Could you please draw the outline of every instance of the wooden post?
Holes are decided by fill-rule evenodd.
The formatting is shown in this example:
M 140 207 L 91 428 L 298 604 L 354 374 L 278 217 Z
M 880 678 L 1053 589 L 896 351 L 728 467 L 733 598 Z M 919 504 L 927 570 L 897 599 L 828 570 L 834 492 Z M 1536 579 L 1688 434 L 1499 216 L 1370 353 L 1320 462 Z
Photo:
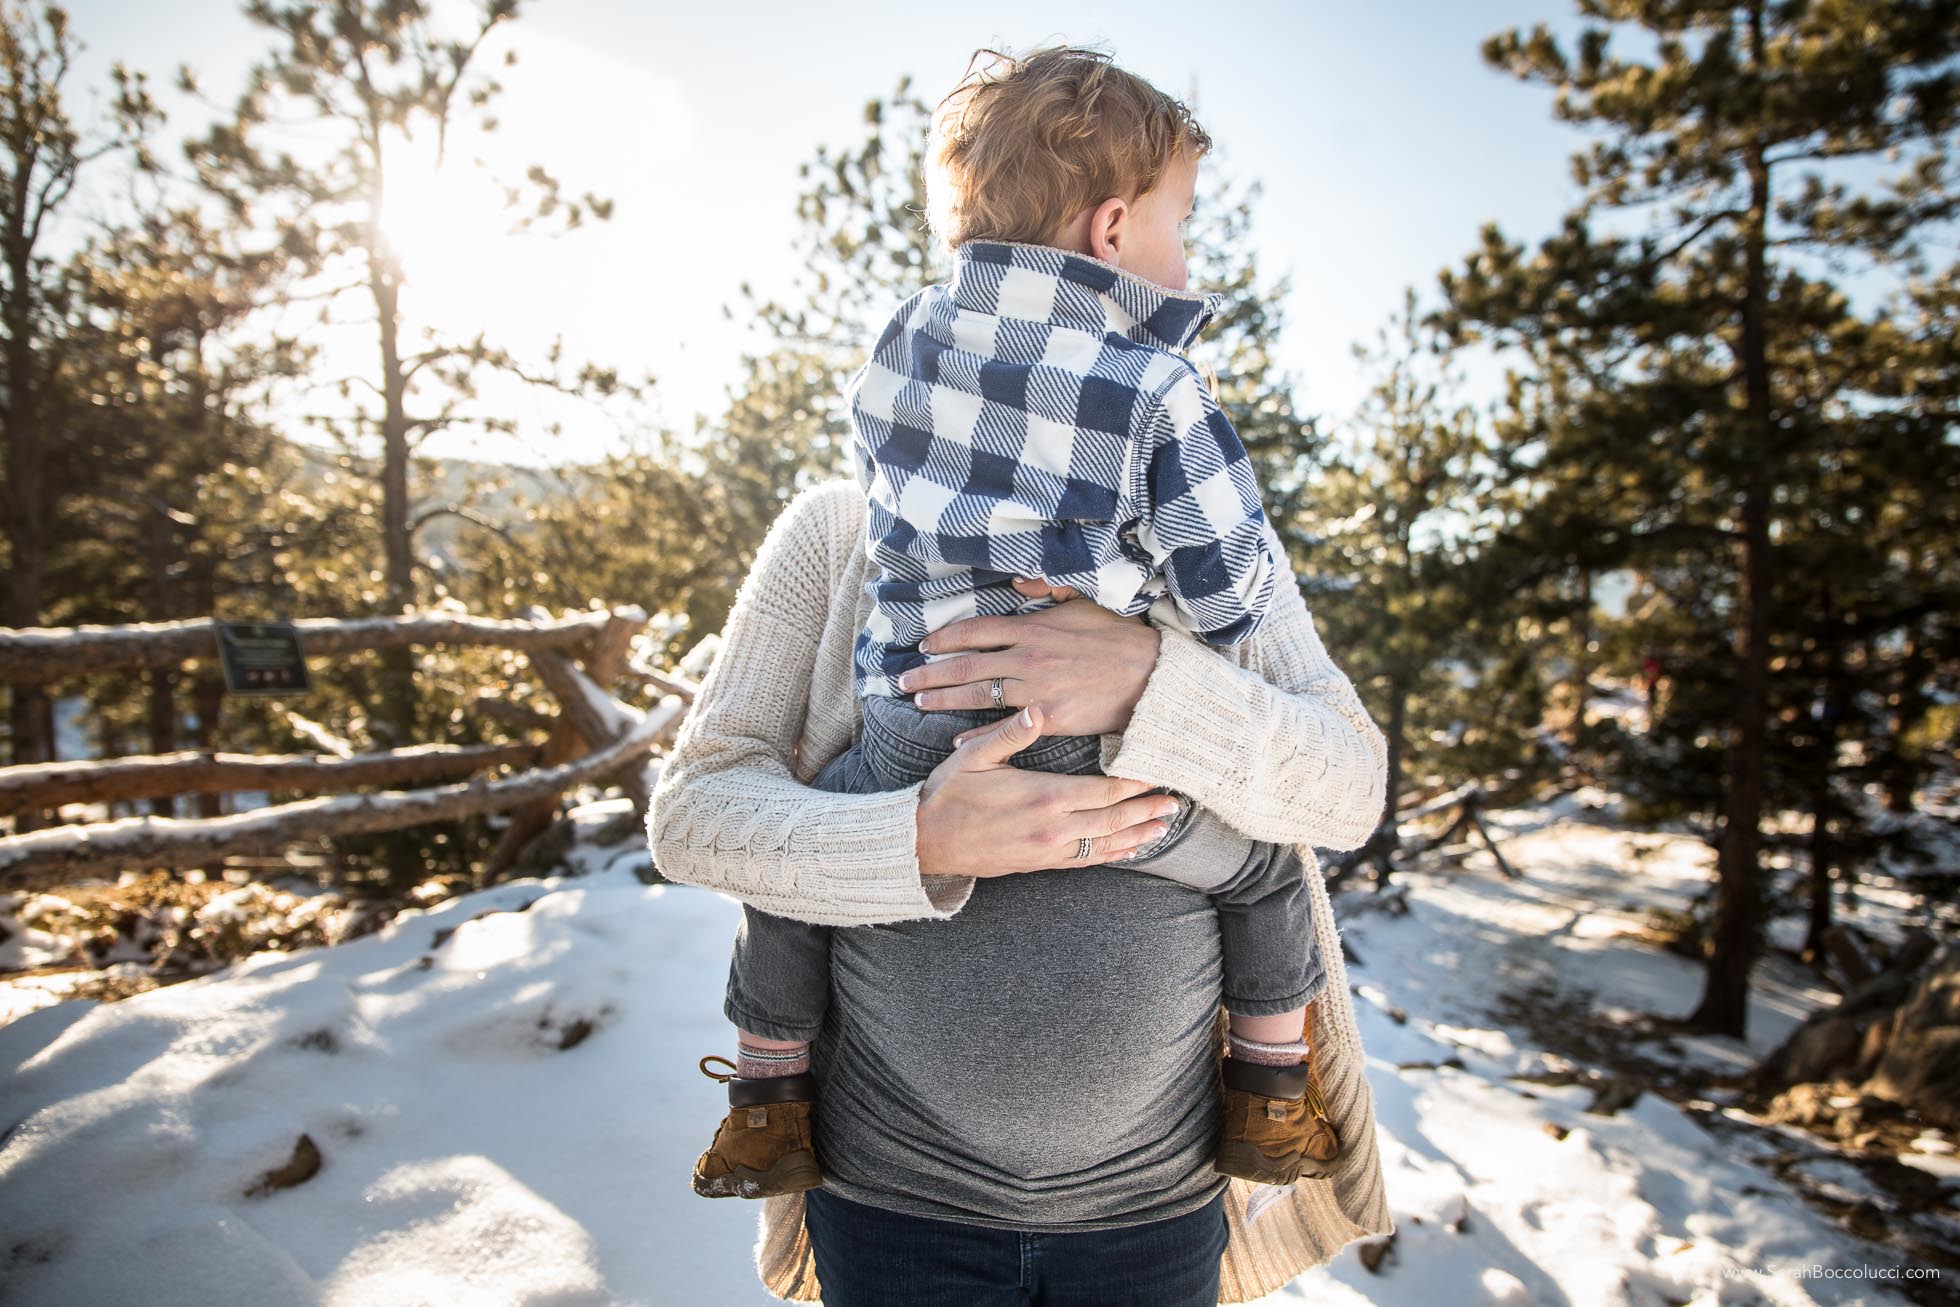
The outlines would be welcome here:
M 583 657 L 583 678 L 569 660 L 554 650 L 527 650 L 525 655 L 560 703 L 560 715 L 544 747 L 542 762 L 548 767 L 584 748 L 597 750 L 613 733 L 588 700 L 581 679 L 604 692 L 624 669 L 633 635 L 645 625 L 644 615 L 633 609 L 613 612 L 595 634 Z M 543 831 L 557 814 L 557 794 L 509 812 L 508 824 L 485 863 L 484 880 L 492 882 L 509 869 L 524 846 Z M 645 812 L 649 796 L 637 774 L 626 783 L 638 811 Z

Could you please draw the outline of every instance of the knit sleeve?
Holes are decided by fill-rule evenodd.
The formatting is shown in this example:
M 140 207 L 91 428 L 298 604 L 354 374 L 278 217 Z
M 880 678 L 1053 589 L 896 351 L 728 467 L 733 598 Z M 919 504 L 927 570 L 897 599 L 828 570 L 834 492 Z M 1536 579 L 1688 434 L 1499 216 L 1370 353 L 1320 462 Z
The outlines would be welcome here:
M 968 877 L 921 876 L 916 855 L 916 813 L 921 784 L 875 794 L 830 793 L 797 782 L 789 766 L 805 716 L 835 574 L 829 564 L 839 530 L 829 519 L 837 497 L 816 487 L 792 500 L 774 523 L 737 595 L 722 634 L 723 642 L 662 766 L 648 811 L 647 831 L 654 862 L 664 877 L 728 893 L 767 913 L 824 925 L 870 924 L 950 916 L 963 906 L 974 884 Z
M 1189 365 L 1182 365 L 1137 410 L 1124 491 L 1132 517 L 1126 527 L 1126 539 L 1147 556 L 1175 603 L 1178 619 L 1209 644 L 1232 647 L 1250 638 L 1266 617 L 1274 600 L 1276 563 L 1266 532 L 1267 521 L 1252 463 L 1233 426 Z
M 1282 562 L 1272 610 L 1253 638 L 1245 667 L 1184 633 L 1160 627 L 1160 655 L 1124 732 L 1102 736 L 1100 755 L 1103 772 L 1181 791 L 1248 838 L 1341 850 L 1357 848 L 1373 833 L 1385 808 L 1387 777 L 1387 745 L 1348 677 L 1328 658 L 1290 567 Z M 1268 540 L 1276 558 L 1286 558 L 1275 535 Z

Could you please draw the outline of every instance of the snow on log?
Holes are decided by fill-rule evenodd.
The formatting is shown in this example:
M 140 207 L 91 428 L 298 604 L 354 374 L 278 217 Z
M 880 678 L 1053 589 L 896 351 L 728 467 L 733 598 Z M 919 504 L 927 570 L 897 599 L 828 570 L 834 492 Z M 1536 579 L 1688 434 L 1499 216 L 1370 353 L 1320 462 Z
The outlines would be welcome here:
M 414 645 L 497 646 L 532 652 L 555 651 L 579 654 L 607 629 L 645 620 L 642 610 L 629 606 L 537 620 L 500 620 L 449 613 L 426 613 L 355 619 L 313 618 L 292 622 L 308 657 Z M 219 649 L 211 620 L 61 628 L 0 628 L 0 683 L 28 684 L 120 668 L 174 667 L 193 659 L 217 660 Z
M 313 798 L 219 818 L 181 819 L 143 816 L 96 824 L 50 828 L 0 839 L 0 882 L 18 881 L 31 873 L 74 877 L 139 868 L 181 868 L 210 864 L 227 855 L 271 852 L 303 840 L 398 829 L 549 800 L 571 786 L 604 778 L 643 761 L 673 714 L 686 710 L 678 699 L 670 699 L 648 714 L 631 732 L 574 761 L 497 780 L 479 777 L 467 782 L 425 789 Z
M 52 808 L 62 804 L 125 801 L 181 794 L 274 790 L 339 791 L 366 785 L 413 784 L 506 766 L 525 767 L 537 765 L 542 746 L 522 743 L 461 746 L 433 744 L 346 757 L 314 755 L 259 755 L 189 751 L 103 760 L 82 760 L 0 767 L 0 814 Z

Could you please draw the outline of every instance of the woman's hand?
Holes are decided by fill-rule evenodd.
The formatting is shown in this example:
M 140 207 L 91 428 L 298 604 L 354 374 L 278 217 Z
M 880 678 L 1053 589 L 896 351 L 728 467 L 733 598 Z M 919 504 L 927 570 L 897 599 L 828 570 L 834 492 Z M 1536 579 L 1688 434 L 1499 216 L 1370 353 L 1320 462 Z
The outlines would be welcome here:
M 1042 708 L 1033 705 L 994 726 L 970 733 L 967 741 L 935 769 L 923 783 L 917 813 L 917 859 L 922 874 L 986 877 L 1104 864 L 1163 835 L 1179 804 L 1145 782 L 1097 775 L 1071 775 L 1023 770 L 1008 764 L 1013 755 L 1031 746 L 1048 729 Z M 1077 857 L 1078 841 L 1086 836 L 1092 842 L 1086 856 Z
M 900 684 L 920 709 L 991 707 L 990 680 L 1001 677 L 1007 706 L 1039 704 L 1046 714 L 1044 731 L 1060 735 L 1088 735 L 1123 732 L 1156 664 L 1162 639 L 1156 628 L 1134 617 L 1122 617 L 1065 587 L 1052 587 L 1039 580 L 1015 580 L 1016 591 L 1030 598 L 1046 596 L 1062 600 L 1051 608 L 1016 616 L 979 616 L 958 620 L 927 635 L 920 648 L 937 655 L 953 649 L 969 651 L 950 657 L 939 657 L 906 673 Z

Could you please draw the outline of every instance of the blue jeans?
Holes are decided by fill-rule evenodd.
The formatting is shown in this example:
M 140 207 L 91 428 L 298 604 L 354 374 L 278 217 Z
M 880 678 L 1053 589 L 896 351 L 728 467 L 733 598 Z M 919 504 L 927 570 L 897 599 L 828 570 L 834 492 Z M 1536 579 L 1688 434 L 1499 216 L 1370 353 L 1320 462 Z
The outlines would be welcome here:
M 1208 811 L 1186 801 L 1172 828 L 1136 859 L 1114 864 L 1177 881 L 1210 895 L 1218 915 L 1223 966 L 1222 1005 L 1232 1014 L 1254 1016 L 1287 1013 L 1316 999 L 1326 980 L 1312 925 L 1308 872 L 1294 846 L 1248 840 Z M 735 940 L 723 1011 L 735 1026 L 771 1040 L 814 1040 L 822 1029 L 829 998 L 829 930 L 834 929 L 767 914 L 747 905 Z M 842 793 L 889 792 L 921 781 L 953 752 L 952 737 L 1005 717 L 995 710 L 920 710 L 908 699 L 872 695 L 861 702 L 863 726 L 859 739 L 812 778 L 813 788 Z M 1099 774 L 1099 736 L 1045 736 L 1009 760 L 1016 768 L 1062 774 Z
M 1212 1307 L 1218 1299 L 1221 1260 L 1229 1239 L 1222 1194 L 1189 1214 L 1139 1225 L 1065 1233 L 1033 1233 L 950 1222 L 882 1210 L 817 1189 L 806 1193 L 805 1218 L 825 1307 L 917 1307 L 928 1304 L 958 1304 L 962 1307 Z

